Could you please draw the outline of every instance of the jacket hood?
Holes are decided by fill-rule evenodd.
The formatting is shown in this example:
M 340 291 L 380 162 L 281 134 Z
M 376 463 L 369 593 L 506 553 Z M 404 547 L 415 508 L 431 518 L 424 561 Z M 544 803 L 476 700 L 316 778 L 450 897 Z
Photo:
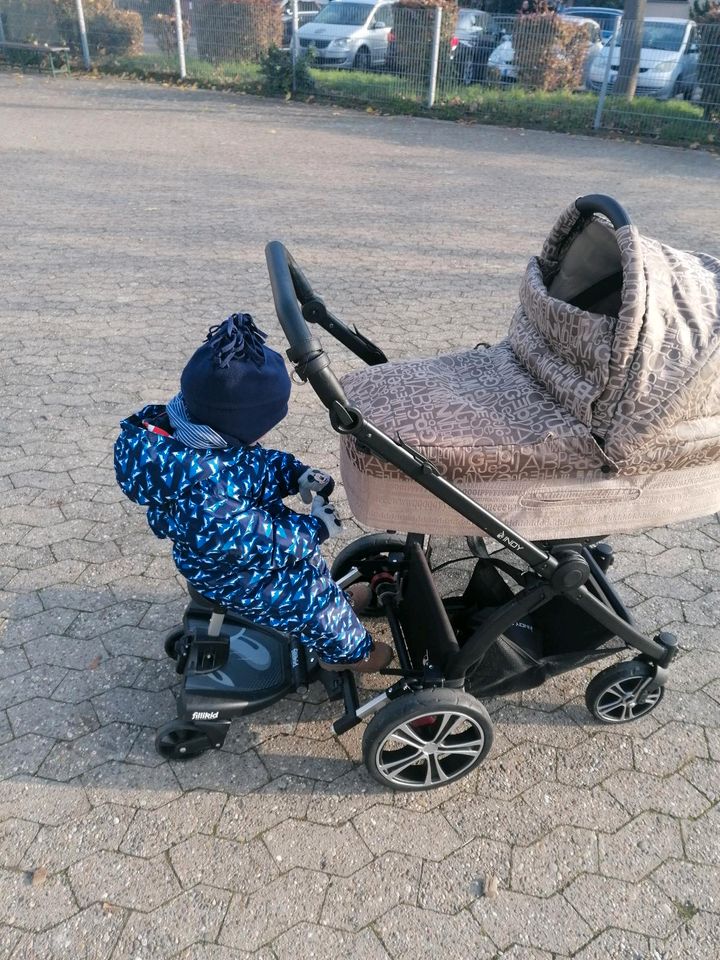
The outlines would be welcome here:
M 152 421 L 164 413 L 165 406 L 153 405 L 144 408 L 121 422 L 121 431 L 115 444 L 114 461 L 117 482 L 125 494 L 133 501 L 145 506 L 160 506 L 184 497 L 192 486 L 203 479 L 218 475 L 224 467 L 235 464 L 244 457 L 245 448 L 234 447 L 202 450 L 188 447 L 171 437 L 151 432 L 142 425 L 144 420 Z

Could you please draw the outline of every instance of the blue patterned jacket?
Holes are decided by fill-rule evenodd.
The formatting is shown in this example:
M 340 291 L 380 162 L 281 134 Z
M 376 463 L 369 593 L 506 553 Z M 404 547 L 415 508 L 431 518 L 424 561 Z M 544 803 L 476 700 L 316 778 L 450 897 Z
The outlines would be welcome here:
M 115 472 L 120 487 L 131 500 L 148 508 L 147 520 L 155 535 L 173 541 L 173 556 L 179 571 L 200 593 L 259 622 L 297 635 L 329 662 L 357 660 L 368 652 L 372 642 L 333 580 L 318 548 L 327 535 L 324 524 L 313 517 L 290 510 L 282 500 L 298 492 L 298 479 L 307 467 L 288 453 L 255 446 L 200 450 L 187 447 L 172 438 L 147 431 L 141 421 L 155 422 L 165 414 L 163 406 L 149 406 L 123 421 L 115 447 Z

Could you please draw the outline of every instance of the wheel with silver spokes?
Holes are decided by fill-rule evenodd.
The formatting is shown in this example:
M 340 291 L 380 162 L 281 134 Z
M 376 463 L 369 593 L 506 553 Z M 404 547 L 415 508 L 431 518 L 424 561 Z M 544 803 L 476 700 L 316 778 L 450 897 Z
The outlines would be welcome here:
M 611 724 L 627 723 L 645 716 L 657 707 L 664 695 L 664 687 L 647 683 L 654 675 L 654 668 L 650 663 L 640 660 L 633 660 L 628 662 L 618 663 L 600 672 L 588 685 L 585 696 L 586 704 L 591 714 L 602 723 Z
M 363 739 L 363 758 L 371 775 L 384 786 L 403 791 L 419 791 L 437 788 L 455 781 L 471 772 L 487 756 L 493 741 L 492 723 L 484 705 L 466 692 L 446 688 L 407 694 L 392 702 L 378 712 L 366 729 Z

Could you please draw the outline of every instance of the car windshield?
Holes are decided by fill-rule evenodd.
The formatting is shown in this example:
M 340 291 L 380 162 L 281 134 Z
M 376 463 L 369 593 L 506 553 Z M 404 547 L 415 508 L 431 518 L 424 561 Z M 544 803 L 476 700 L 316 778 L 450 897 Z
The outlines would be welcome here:
M 564 15 L 572 17 L 584 17 L 592 19 L 598 23 L 602 30 L 612 32 L 616 21 L 618 17 L 611 14 L 601 13 L 598 10 L 590 8 L 578 8 L 573 10 L 564 11 Z
M 642 46 L 645 49 L 676 52 L 680 50 L 685 32 L 685 23 L 674 24 L 670 23 L 654 23 L 646 22 L 643 29 Z M 621 28 L 617 43 L 619 47 L 622 43 L 623 27 Z
M 336 2 L 329 2 L 313 21 L 315 23 L 338 24 L 353 26 L 359 26 L 363 25 L 372 9 L 371 4 L 361 3 L 347 3 L 334 1 Z

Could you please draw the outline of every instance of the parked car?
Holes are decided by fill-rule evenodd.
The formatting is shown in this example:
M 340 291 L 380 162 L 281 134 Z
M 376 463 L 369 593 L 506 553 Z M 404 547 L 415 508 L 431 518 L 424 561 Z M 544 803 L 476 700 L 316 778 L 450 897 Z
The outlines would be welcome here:
M 690 98 L 698 79 L 698 50 L 695 24 L 689 20 L 669 18 L 647 18 L 644 22 L 636 95 L 665 99 L 678 95 Z M 610 51 L 610 43 L 607 43 L 590 68 L 588 82 L 590 89 L 601 90 Z M 622 46 L 623 25 L 620 29 L 610 65 L 609 84 L 611 89 L 617 78 Z
M 461 8 L 458 12 L 458 18 L 451 44 L 450 56 L 456 67 L 458 78 L 465 84 L 484 81 L 489 56 L 503 37 L 503 31 L 496 20 L 487 12 L 471 9 Z
M 488 61 L 487 71 L 489 79 L 502 82 L 515 82 L 517 78 L 517 71 L 514 64 L 514 52 L 512 44 L 512 36 L 506 34 L 502 41 L 491 54 Z M 588 19 L 572 18 L 579 24 L 586 25 L 588 30 L 588 47 L 583 69 L 583 76 L 586 83 L 588 78 L 591 64 L 596 60 L 603 48 L 599 25 L 594 20 Z M 559 15 L 563 19 L 568 19 L 564 13 Z M 563 55 L 558 50 L 558 56 Z
M 298 28 L 314 20 L 324 5 L 323 0 L 298 0 Z M 291 44 L 293 29 L 293 4 L 292 0 L 282 0 L 281 6 L 283 31 L 282 48 L 288 48 Z
M 603 41 L 609 39 L 613 34 L 616 22 L 622 18 L 623 11 L 614 8 L 587 6 L 574 6 L 571 8 L 563 10 L 563 15 L 573 17 L 588 18 L 593 20 L 598 23 Z
M 394 16 L 394 4 L 383 0 L 331 0 L 311 22 L 300 27 L 298 33 L 300 48 L 315 51 L 315 64 L 345 68 L 352 67 L 363 70 L 368 70 L 375 66 L 383 66 L 386 60 L 389 34 L 392 28 Z

